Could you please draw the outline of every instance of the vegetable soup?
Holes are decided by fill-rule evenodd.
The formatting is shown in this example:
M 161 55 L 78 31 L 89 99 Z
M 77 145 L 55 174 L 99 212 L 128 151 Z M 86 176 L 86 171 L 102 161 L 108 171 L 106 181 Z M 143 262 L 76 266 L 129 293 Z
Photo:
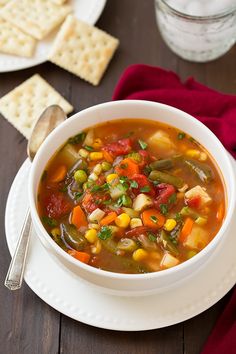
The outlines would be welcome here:
M 52 239 L 69 254 L 79 261 L 104 270 L 128 274 L 154 272 L 175 266 L 193 257 L 199 252 L 214 238 L 221 226 L 225 215 L 225 196 L 223 182 L 219 171 L 209 153 L 191 136 L 168 125 L 145 119 L 121 119 L 101 124 L 79 133 L 69 139 L 52 158 L 47 165 L 41 179 L 38 192 L 38 209 L 41 220 Z

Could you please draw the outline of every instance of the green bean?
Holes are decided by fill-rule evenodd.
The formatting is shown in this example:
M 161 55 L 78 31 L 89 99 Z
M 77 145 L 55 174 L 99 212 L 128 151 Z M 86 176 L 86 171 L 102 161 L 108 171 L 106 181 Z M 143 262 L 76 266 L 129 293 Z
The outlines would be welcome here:
M 109 238 L 105 240 L 101 240 L 102 246 L 108 251 L 114 254 L 116 254 L 117 250 L 117 243 L 111 238 Z
M 200 215 L 194 211 L 194 210 L 187 206 L 186 206 L 182 208 L 180 212 L 180 215 L 185 216 L 189 216 L 193 218 L 193 219 L 197 219 Z
M 164 159 L 162 160 L 158 160 L 153 162 L 149 165 L 152 170 L 165 170 L 173 168 L 174 164 L 173 165 L 173 160 L 171 159 Z
M 213 177 L 212 171 L 208 165 L 197 162 L 194 160 L 189 159 L 185 159 L 184 162 L 189 168 L 189 169 L 197 175 L 202 182 L 204 182 L 208 183 L 212 181 Z
M 59 247 L 60 247 L 64 250 L 65 250 L 66 252 L 67 248 L 65 244 L 62 240 L 60 236 L 60 235 L 51 234 L 52 239 L 57 243 Z
M 61 237 L 65 242 L 67 244 L 74 249 L 79 250 L 83 250 L 85 246 L 87 243 L 87 241 L 83 235 L 79 233 L 75 227 L 71 225 L 67 225 L 63 224 L 61 226 Z
M 121 239 L 118 243 L 117 248 L 124 251 L 128 252 L 132 252 L 136 250 L 138 248 L 137 243 L 133 240 L 128 238 L 125 238 Z
M 161 239 L 163 243 L 165 249 L 167 250 L 175 256 L 179 255 L 179 251 L 177 247 L 175 245 L 170 239 L 169 235 L 163 230 L 161 232 Z
M 155 170 L 150 173 L 149 178 L 154 181 L 158 181 L 163 183 L 167 183 L 172 185 L 179 189 L 179 188 L 183 187 L 184 183 L 184 181 L 180 178 L 166 173 L 159 171 Z

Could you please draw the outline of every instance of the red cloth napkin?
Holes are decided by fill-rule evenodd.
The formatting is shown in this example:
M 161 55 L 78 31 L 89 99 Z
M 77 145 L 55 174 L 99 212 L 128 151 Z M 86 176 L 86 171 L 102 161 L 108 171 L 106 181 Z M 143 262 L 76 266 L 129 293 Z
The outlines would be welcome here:
M 174 73 L 160 68 L 143 65 L 132 65 L 126 69 L 119 81 L 115 89 L 113 97 L 114 100 L 131 99 L 137 99 L 154 101 L 171 105 L 180 109 L 194 116 L 206 125 L 218 137 L 229 152 L 236 158 L 236 96 L 218 92 L 203 85 L 197 82 L 193 78 L 189 78 L 186 82 L 182 83 L 179 77 Z
M 186 82 L 182 83 L 179 78 L 175 73 L 156 67 L 152 67 L 144 65 L 132 65 L 126 69 L 119 81 L 114 91 L 113 100 L 132 99 L 137 99 L 153 101 L 171 105 L 180 109 L 194 116 L 210 128 L 217 136 L 232 155 L 236 158 L 236 96 L 221 93 L 211 89 L 197 82 L 193 78 L 189 78 Z M 201 354 L 236 354 L 236 290 L 234 290 L 232 297 L 219 319 L 208 340 Z

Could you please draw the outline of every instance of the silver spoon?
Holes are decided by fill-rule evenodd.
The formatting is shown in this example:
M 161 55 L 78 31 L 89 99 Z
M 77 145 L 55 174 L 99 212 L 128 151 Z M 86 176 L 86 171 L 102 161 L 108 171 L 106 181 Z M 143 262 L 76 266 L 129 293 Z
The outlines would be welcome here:
M 11 290 L 16 290 L 21 288 L 24 271 L 25 262 L 28 248 L 29 240 L 31 232 L 32 222 L 30 212 L 28 208 L 17 245 L 7 273 L 6 278 L 4 283 L 7 288 Z M 45 109 L 45 111 L 41 115 L 35 125 L 32 131 L 27 147 L 27 153 L 31 163 L 34 158 L 38 149 L 50 132 L 67 118 L 64 112 L 60 106 L 56 105 L 51 105 Z

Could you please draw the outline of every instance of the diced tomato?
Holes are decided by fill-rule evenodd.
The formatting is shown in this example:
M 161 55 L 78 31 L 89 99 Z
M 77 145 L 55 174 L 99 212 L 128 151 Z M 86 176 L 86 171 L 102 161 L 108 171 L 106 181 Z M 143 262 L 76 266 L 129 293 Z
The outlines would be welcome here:
M 85 209 L 87 213 L 91 213 L 92 212 L 99 207 L 97 205 L 95 202 L 95 199 L 93 195 L 91 193 L 87 192 L 84 197 L 82 201 L 82 205 L 84 209 Z
M 125 155 L 129 153 L 131 151 L 132 147 L 132 140 L 128 138 L 124 139 L 121 139 L 116 142 L 105 145 L 103 148 L 105 150 L 112 154 L 114 156 Z
M 151 184 L 146 176 L 142 174 L 134 174 L 131 179 L 138 183 L 138 188 L 132 188 L 132 192 L 136 195 L 143 193 L 147 194 L 151 196 L 155 196 L 155 190 Z M 150 190 L 146 192 L 141 190 L 142 188 L 146 188 L 144 187 L 149 187 Z
M 141 154 L 142 160 L 139 164 L 139 167 L 142 168 L 147 164 L 150 158 L 150 157 L 149 153 L 145 150 L 139 150 L 138 152 L 140 156 Z
M 82 205 L 86 212 L 88 213 L 92 213 L 95 209 L 99 208 L 103 210 L 107 207 L 101 203 L 105 201 L 111 198 L 110 197 L 108 194 L 96 193 L 91 194 L 90 192 L 87 192 L 84 197 L 82 201 Z
M 197 209 L 200 207 L 201 203 L 201 198 L 200 196 L 196 196 L 190 199 L 186 199 L 186 203 L 189 207 Z
M 141 234 L 145 233 L 149 230 L 148 227 L 144 226 L 140 226 L 126 232 L 125 235 L 128 237 L 135 237 L 140 235 Z
M 48 217 L 55 218 L 55 219 L 59 218 L 68 213 L 71 211 L 72 205 L 66 198 L 64 194 L 59 192 L 53 192 L 45 201 L 45 206 L 47 213 Z
M 175 193 L 175 189 L 173 185 L 163 183 L 156 185 L 157 197 L 155 201 L 154 199 L 154 206 L 158 209 L 160 209 L 160 205 L 163 204 L 167 204 L 171 195 L 172 195 Z

